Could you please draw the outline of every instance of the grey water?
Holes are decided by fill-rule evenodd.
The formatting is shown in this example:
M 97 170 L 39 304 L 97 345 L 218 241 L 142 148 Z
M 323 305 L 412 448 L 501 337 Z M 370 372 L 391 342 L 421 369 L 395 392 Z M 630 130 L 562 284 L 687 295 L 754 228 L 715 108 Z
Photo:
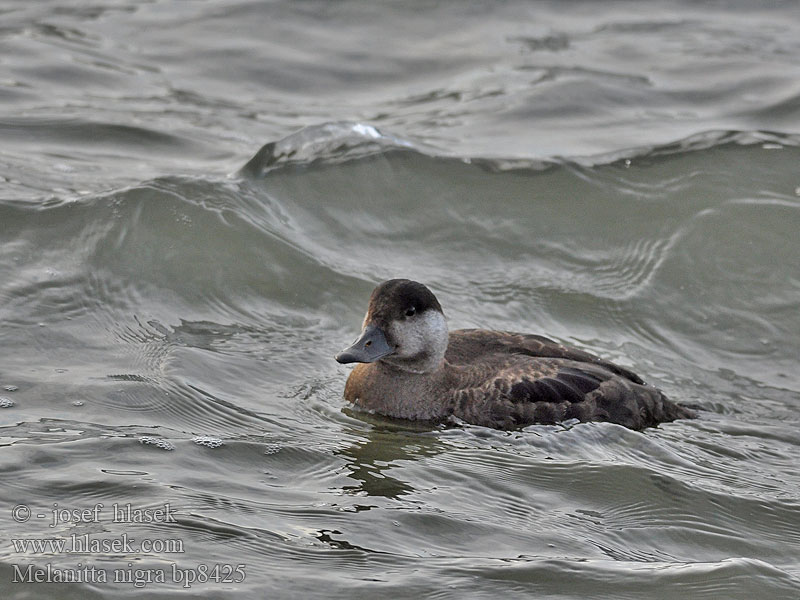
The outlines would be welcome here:
M 341 2 L 1 0 L 0 13 L 0 594 L 4 598 L 379 598 L 799 598 L 800 585 L 800 9 L 797 3 L 695 2 Z M 511 433 L 470 426 L 437 427 L 391 422 L 350 410 L 341 397 L 348 370 L 331 357 L 356 336 L 373 285 L 394 276 L 426 282 L 439 297 L 452 328 L 477 327 L 544 334 L 628 366 L 674 399 L 699 407 L 699 418 L 637 432 L 606 423 L 531 426 Z

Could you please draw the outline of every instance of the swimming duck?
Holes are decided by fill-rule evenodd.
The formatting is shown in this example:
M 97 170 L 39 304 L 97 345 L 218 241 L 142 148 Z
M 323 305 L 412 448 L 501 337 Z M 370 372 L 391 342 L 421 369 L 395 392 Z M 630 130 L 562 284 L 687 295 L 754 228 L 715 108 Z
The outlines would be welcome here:
M 360 336 L 353 344 L 335 356 L 339 363 L 358 363 L 347 379 L 344 397 L 356 407 L 390 417 L 413 420 L 445 421 L 457 418 L 467 423 L 501 429 L 511 429 L 534 423 L 555 423 L 568 420 L 613 422 L 636 430 L 677 419 L 695 417 L 694 412 L 669 400 L 661 391 L 647 384 L 633 372 L 584 351 L 569 347 L 538 335 L 474 329 L 448 330 L 442 309 L 434 294 L 423 284 L 406 279 L 393 279 L 379 284 L 372 292 Z

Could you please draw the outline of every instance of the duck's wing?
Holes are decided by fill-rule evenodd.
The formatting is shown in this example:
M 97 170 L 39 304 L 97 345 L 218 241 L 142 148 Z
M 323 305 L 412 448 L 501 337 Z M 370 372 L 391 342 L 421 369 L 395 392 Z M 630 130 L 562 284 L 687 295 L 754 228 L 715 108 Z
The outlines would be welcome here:
M 558 358 L 597 365 L 613 373 L 638 384 L 644 384 L 643 380 L 633 372 L 585 351 L 570 347 L 540 335 L 472 329 L 462 329 L 451 332 L 446 357 L 449 362 L 458 365 L 466 365 L 490 355 L 514 354 L 545 358 Z
M 464 386 L 453 392 L 452 405 L 454 415 L 470 423 L 504 429 L 510 429 L 534 423 L 555 423 L 572 419 L 583 421 L 609 421 L 637 430 L 667 421 L 695 416 L 692 411 L 672 402 L 656 388 L 638 383 L 610 371 L 599 365 L 567 359 L 540 358 L 535 360 L 516 359 L 491 374 L 476 372 L 484 369 L 478 366 L 461 368 L 462 375 L 477 383 L 474 387 Z

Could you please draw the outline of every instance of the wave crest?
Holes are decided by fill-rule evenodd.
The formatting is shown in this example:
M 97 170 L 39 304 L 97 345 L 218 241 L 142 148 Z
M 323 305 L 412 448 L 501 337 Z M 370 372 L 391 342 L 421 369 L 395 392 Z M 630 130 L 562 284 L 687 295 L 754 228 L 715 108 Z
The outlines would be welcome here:
M 418 145 L 398 137 L 385 134 L 370 125 L 356 122 L 342 121 L 306 127 L 280 140 L 265 144 L 241 170 L 242 174 L 253 176 L 262 176 L 275 169 L 289 165 L 307 165 L 319 162 L 337 163 L 394 150 L 407 149 L 419 149 Z
M 800 135 L 766 131 L 712 130 L 697 133 L 682 139 L 663 145 L 637 147 L 594 155 L 565 157 L 556 156 L 549 158 L 458 156 L 443 149 L 383 132 L 371 125 L 359 122 L 341 121 L 306 127 L 279 140 L 265 144 L 239 171 L 240 176 L 261 177 L 272 171 L 288 166 L 309 166 L 313 164 L 338 164 L 367 157 L 397 151 L 411 152 L 425 156 L 477 165 L 490 171 L 542 170 L 560 164 L 572 164 L 584 167 L 595 167 L 622 161 L 629 161 L 702 151 L 729 145 L 747 146 L 761 144 L 766 150 L 781 147 L 800 147 Z

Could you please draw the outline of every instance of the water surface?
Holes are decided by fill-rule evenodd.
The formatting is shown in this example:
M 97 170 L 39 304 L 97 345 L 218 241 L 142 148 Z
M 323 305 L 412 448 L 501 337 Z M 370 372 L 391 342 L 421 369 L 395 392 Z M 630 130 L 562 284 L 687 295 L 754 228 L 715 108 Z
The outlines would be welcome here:
M 745 3 L 520 3 L 412 4 L 203 2 L 6 3 L 0 9 L 0 462 L 2 473 L 0 587 L 4 598 L 316 597 L 479 598 L 797 598 L 800 592 L 800 479 L 796 467 L 800 405 L 800 237 L 798 10 L 793 2 L 756 10 Z M 516 432 L 403 425 L 352 412 L 341 398 L 348 370 L 331 357 L 356 336 L 369 293 L 378 281 L 399 275 L 429 283 L 453 327 L 483 327 L 545 334 L 628 366 L 678 401 L 700 406 L 700 417 L 636 433 L 611 424 L 532 426 Z M 73 553 L 18 548 L 20 540 L 71 539 L 157 541 L 156 547 Z M 175 521 L 114 522 L 112 505 L 155 511 L 169 505 Z M 55 583 L 52 572 L 80 566 L 107 573 L 108 582 Z M 102 502 L 99 519 L 52 521 L 53 509 L 90 509 Z M 29 564 L 51 582 L 14 582 Z

